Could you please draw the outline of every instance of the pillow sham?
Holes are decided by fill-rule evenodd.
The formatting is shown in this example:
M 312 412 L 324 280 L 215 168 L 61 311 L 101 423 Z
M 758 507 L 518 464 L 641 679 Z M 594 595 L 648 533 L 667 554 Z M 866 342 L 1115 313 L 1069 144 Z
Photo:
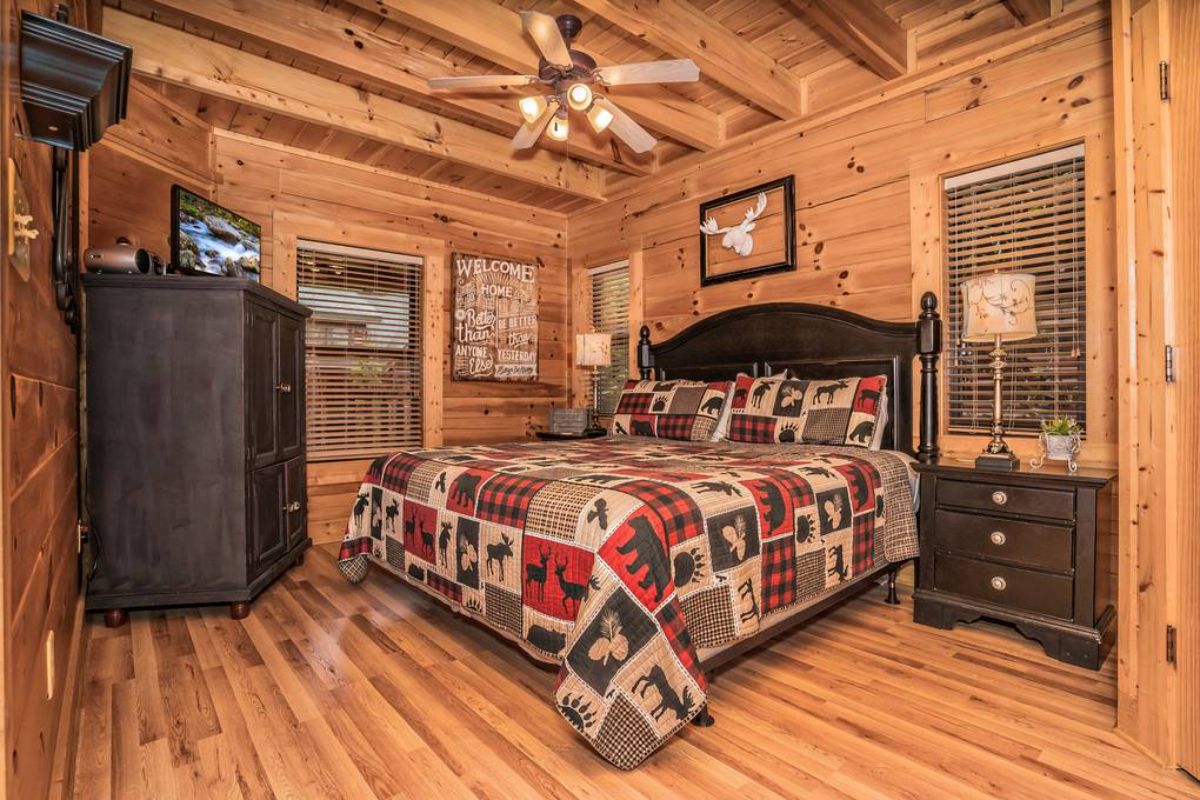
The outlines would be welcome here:
M 708 382 L 683 380 L 647 381 L 630 380 L 626 383 L 612 419 L 613 433 L 688 441 L 710 441 L 715 431 L 732 384 L 728 381 Z
M 886 375 L 824 380 L 785 379 L 781 381 L 740 376 L 734 384 L 728 436 L 731 441 L 758 443 L 800 443 L 856 446 L 868 449 L 875 439 L 876 428 L 881 426 L 882 397 L 886 386 Z
M 733 404 L 732 399 L 734 395 L 731 391 L 724 405 L 717 425 L 710 440 L 716 442 L 728 439 L 729 423 Z M 786 371 L 778 374 L 760 378 L 765 381 L 780 381 L 785 379 L 787 375 Z M 734 383 L 744 378 L 752 381 L 755 377 L 739 372 Z

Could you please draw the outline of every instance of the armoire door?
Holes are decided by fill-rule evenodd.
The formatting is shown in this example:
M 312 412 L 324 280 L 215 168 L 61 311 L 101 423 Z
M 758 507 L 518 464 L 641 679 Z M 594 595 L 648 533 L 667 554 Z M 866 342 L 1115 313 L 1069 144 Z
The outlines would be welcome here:
M 250 467 L 254 469 L 277 461 L 279 449 L 279 411 L 278 350 L 280 334 L 280 315 L 272 309 L 257 303 L 247 303 L 245 379 L 247 387 L 248 442 Z
M 288 316 L 280 316 L 278 320 L 277 375 L 276 381 L 277 411 L 277 456 L 281 459 L 294 458 L 303 452 L 304 442 L 304 384 L 305 374 L 303 337 L 305 321 Z
M 306 496 L 306 476 L 305 461 L 303 456 L 289 460 L 284 464 L 285 480 L 285 509 L 286 547 L 290 549 L 298 544 L 305 536 L 307 507 Z
M 263 572 L 283 554 L 287 547 L 287 494 L 284 464 L 276 464 L 251 472 L 249 493 L 250 529 L 248 533 L 248 576 L 251 581 Z

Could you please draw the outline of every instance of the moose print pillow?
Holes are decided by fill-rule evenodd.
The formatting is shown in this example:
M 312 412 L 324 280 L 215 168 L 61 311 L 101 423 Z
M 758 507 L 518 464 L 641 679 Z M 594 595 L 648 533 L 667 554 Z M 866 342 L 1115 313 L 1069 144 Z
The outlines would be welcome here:
M 737 442 L 762 443 L 796 443 L 857 446 L 868 449 L 876 438 L 877 428 L 883 424 L 884 393 L 886 386 L 886 375 L 828 380 L 768 379 L 739 376 L 734 386 L 728 429 L 728 439 Z
M 612 433 L 688 441 L 710 441 L 716 429 L 732 385 L 727 381 L 709 383 L 689 380 L 649 381 L 628 380 L 626 384 L 612 419 Z

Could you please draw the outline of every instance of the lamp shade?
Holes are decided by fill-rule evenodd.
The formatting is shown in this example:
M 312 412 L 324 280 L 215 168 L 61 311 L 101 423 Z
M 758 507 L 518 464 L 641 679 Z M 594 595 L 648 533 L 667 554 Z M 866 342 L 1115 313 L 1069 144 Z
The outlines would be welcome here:
M 593 333 L 576 334 L 576 356 L 575 361 L 578 366 L 596 367 L 611 366 L 611 333 Z
M 963 342 L 992 342 L 998 335 L 1002 341 L 1014 341 L 1032 338 L 1037 335 L 1035 300 L 1036 276 L 1025 273 L 996 273 L 969 279 L 961 285 L 964 318 L 962 338 Z

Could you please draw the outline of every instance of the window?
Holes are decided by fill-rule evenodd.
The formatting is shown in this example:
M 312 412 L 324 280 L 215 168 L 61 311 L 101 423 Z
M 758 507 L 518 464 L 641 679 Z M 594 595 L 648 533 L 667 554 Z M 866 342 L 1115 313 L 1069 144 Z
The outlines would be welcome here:
M 612 334 L 611 366 L 597 369 L 599 388 L 599 412 L 603 414 L 613 413 L 629 374 L 628 363 L 630 350 L 629 327 L 629 267 L 626 261 L 591 270 L 591 322 L 595 331 Z
M 314 311 L 307 324 L 306 357 L 307 399 L 307 449 L 310 458 L 328 460 L 367 457 L 422 445 L 422 259 L 410 256 L 311 241 L 297 242 L 298 300 Z
M 963 313 L 960 284 L 971 277 L 996 271 L 1019 271 L 1036 275 L 1038 337 L 1005 344 L 1007 368 L 1003 390 L 1006 431 L 1035 436 L 1041 420 L 1052 417 L 1070 417 L 1085 425 L 1086 397 L 1086 326 L 1084 150 L 1079 144 L 945 180 L 946 253 L 950 340 L 947 362 L 948 428 L 950 432 L 985 433 L 990 429 L 992 393 L 989 347 L 961 343 Z

